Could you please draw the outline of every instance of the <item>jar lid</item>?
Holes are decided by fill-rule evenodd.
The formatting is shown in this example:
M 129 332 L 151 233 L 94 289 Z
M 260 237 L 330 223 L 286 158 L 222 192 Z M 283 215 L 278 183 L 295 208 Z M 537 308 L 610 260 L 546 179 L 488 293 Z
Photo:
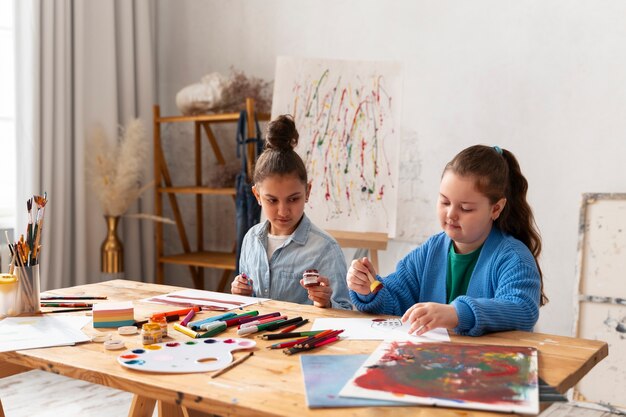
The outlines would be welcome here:
M 0 273 L 0 284 L 9 284 L 16 283 L 17 281 L 17 276 L 13 274 L 2 273 L 1 275 Z

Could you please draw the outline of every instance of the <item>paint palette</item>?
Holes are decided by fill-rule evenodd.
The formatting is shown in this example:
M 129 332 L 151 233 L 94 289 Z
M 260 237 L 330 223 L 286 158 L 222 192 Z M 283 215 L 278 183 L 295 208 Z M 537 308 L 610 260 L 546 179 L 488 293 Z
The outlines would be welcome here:
M 207 338 L 187 341 L 176 341 L 147 345 L 127 351 L 118 356 L 117 360 L 122 366 L 140 371 L 168 373 L 192 373 L 214 371 L 225 367 L 231 363 L 233 359 L 232 352 L 237 350 L 250 349 L 256 346 L 256 341 L 240 338 Z

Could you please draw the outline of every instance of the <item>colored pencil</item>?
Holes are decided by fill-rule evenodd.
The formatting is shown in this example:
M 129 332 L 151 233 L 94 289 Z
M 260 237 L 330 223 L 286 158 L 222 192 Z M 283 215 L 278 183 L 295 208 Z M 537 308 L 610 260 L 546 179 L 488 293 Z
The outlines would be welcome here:
M 318 348 L 325 345 L 332 343 L 341 339 L 337 336 L 334 336 L 323 340 L 316 344 L 312 345 L 308 347 L 300 347 L 300 348 L 293 346 L 295 347 L 288 348 L 283 350 L 284 353 L 288 355 L 305 351 L 307 351 Z
M 90 299 L 96 300 L 107 299 L 107 296 L 45 296 L 41 295 L 40 300 L 92 300 Z
M 306 337 L 301 338 L 297 339 L 291 341 L 273 344 L 269 346 L 268 345 L 268 349 L 278 349 L 289 348 L 294 346 L 299 343 L 300 343 L 306 339 Z
M 56 310 L 48 311 L 42 311 L 41 314 L 62 313 L 70 312 L 92 310 L 92 307 L 82 307 L 78 308 L 73 308 Z
M 250 357 L 253 356 L 254 352 L 250 351 L 244 356 L 239 358 L 228 365 L 226 367 L 219 370 L 211 375 L 211 378 L 214 378 L 220 375 L 221 375 L 229 370 L 242 363 Z
M 261 337 L 265 340 L 276 340 L 294 338 L 298 338 L 306 336 L 307 338 L 322 333 L 322 329 L 318 331 L 314 331 L 294 332 L 284 333 L 266 334 Z
M 53 302 L 41 302 L 40 306 L 43 307 L 90 307 L 94 304 L 92 303 L 84 303 L 80 302 L 76 303 L 67 303 L 63 302 L 59 303 Z
M 291 325 L 280 331 L 280 333 L 287 333 L 291 332 L 296 329 L 308 323 L 310 321 L 307 319 L 305 319 L 295 324 Z

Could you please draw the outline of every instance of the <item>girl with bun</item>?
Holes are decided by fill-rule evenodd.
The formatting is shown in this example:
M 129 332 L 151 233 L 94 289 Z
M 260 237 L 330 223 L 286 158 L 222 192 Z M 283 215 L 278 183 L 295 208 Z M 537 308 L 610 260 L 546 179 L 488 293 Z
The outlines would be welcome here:
M 231 292 L 238 295 L 255 296 L 303 304 L 311 304 L 323 308 L 351 309 L 346 281 L 347 265 L 342 250 L 334 239 L 311 222 L 303 211 L 311 190 L 304 163 L 295 150 L 299 136 L 293 118 L 287 115 L 283 115 L 269 123 L 265 148 L 255 164 L 252 189 L 266 220 L 252 227 L 245 236 L 242 244 L 239 268 L 241 274 L 235 277 L 231 285 Z M 318 285 L 303 284 L 302 279 L 304 273 L 311 270 L 318 270 Z

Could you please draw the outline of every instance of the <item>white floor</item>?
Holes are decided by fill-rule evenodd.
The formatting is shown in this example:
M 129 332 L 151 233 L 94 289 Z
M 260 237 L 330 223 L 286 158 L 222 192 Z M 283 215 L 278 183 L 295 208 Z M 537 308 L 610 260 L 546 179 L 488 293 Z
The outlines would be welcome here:
M 73 379 L 47 372 L 35 370 L 0 379 L 0 396 L 6 417 L 86 417 L 123 417 L 128 415 L 132 398 L 131 394 L 104 386 Z

